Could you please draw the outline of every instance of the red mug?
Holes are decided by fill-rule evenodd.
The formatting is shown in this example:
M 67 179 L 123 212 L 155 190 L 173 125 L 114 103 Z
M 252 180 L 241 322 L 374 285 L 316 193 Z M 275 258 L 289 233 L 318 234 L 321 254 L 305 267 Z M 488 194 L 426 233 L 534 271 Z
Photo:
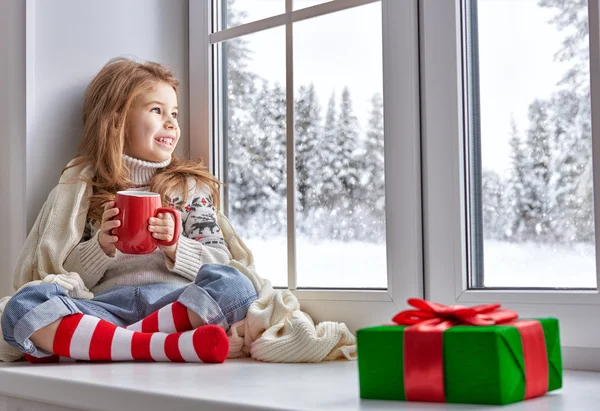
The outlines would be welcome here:
M 154 251 L 158 245 L 167 246 L 174 245 L 178 241 L 181 231 L 181 218 L 180 214 L 177 210 L 170 208 L 162 207 L 159 193 L 135 191 L 120 191 L 116 193 L 115 202 L 115 207 L 119 209 L 119 214 L 113 218 L 120 221 L 122 225 L 112 230 L 113 234 L 117 236 L 118 240 L 115 244 L 116 248 L 123 253 L 130 254 L 148 254 Z M 150 218 L 155 217 L 160 213 L 169 213 L 173 216 L 175 223 L 175 229 L 172 241 L 159 240 L 153 237 L 151 232 L 148 229 Z

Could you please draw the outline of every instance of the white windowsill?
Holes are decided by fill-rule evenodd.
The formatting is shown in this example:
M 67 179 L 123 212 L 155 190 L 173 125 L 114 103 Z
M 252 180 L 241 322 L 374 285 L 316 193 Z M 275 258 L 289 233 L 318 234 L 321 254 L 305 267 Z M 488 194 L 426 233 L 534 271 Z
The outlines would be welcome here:
M 139 409 L 144 411 L 185 410 L 306 410 L 325 409 L 329 411 L 413 409 L 416 405 L 420 410 L 490 410 L 494 407 L 462 404 L 419 404 L 402 402 L 359 400 L 357 362 L 342 361 L 313 364 L 270 364 L 245 359 L 230 360 L 223 364 L 111 363 L 94 364 L 82 363 L 71 363 L 32 365 L 24 362 L 0 365 L 0 409 L 3 396 L 74 408 L 105 410 Z M 565 371 L 564 388 L 539 398 L 502 407 L 506 411 L 545 409 L 556 411 L 579 411 L 596 410 L 600 401 L 600 373 L 576 371 Z

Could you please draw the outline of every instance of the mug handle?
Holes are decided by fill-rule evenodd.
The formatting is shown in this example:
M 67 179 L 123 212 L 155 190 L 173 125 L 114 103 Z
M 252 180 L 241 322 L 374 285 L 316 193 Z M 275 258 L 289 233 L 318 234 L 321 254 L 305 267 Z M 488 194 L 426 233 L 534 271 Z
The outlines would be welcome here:
M 161 207 L 156 210 L 156 214 L 161 213 L 169 213 L 173 216 L 175 223 L 175 229 L 173 237 L 171 241 L 161 240 L 154 239 L 159 245 L 164 246 L 171 246 L 178 242 L 181 232 L 181 217 L 180 212 L 172 208 Z

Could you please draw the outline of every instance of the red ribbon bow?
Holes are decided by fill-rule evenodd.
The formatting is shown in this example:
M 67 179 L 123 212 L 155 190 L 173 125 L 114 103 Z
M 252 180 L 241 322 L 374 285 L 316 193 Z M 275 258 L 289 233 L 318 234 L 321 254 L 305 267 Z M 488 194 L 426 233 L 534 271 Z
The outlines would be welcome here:
M 408 303 L 419 310 L 406 310 L 397 314 L 393 319 L 396 324 L 403 325 L 410 325 L 421 324 L 428 327 L 437 326 L 436 328 L 446 329 L 456 325 L 469 325 L 480 326 L 500 324 L 512 321 L 518 318 L 518 314 L 514 311 L 505 309 L 499 309 L 501 304 L 490 304 L 471 307 L 455 306 L 447 306 L 416 298 L 409 298 Z
M 538 321 L 515 321 L 519 315 L 514 311 L 500 308 L 501 304 L 490 304 L 471 307 L 455 306 L 447 306 L 412 297 L 407 303 L 418 309 L 402 311 L 392 318 L 395 324 L 409 326 L 404 331 L 404 388 L 406 399 L 410 401 L 422 401 L 445 402 L 445 392 L 443 358 L 443 331 L 457 325 L 487 326 L 492 325 L 510 325 L 518 329 L 522 339 L 526 377 L 526 388 L 525 399 L 541 395 L 547 391 L 548 369 L 545 341 L 542 327 Z

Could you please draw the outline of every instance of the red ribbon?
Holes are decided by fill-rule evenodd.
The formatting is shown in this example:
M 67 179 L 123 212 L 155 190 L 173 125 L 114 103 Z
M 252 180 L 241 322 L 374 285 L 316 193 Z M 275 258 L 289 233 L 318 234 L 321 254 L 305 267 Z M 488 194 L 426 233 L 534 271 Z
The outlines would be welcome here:
M 525 366 L 526 384 L 525 399 L 543 395 L 548 389 L 548 366 L 545 341 L 542 325 L 537 321 L 515 321 L 519 315 L 514 311 L 500 308 L 500 304 L 491 304 L 472 307 L 454 306 L 447 306 L 412 297 L 407 302 L 418 310 L 403 310 L 392 319 L 398 325 L 410 325 L 404 332 L 404 385 L 406 400 L 412 401 L 446 402 L 445 393 L 443 358 L 443 331 L 457 325 L 483 326 L 488 325 L 509 325 L 518 328 L 522 341 Z

